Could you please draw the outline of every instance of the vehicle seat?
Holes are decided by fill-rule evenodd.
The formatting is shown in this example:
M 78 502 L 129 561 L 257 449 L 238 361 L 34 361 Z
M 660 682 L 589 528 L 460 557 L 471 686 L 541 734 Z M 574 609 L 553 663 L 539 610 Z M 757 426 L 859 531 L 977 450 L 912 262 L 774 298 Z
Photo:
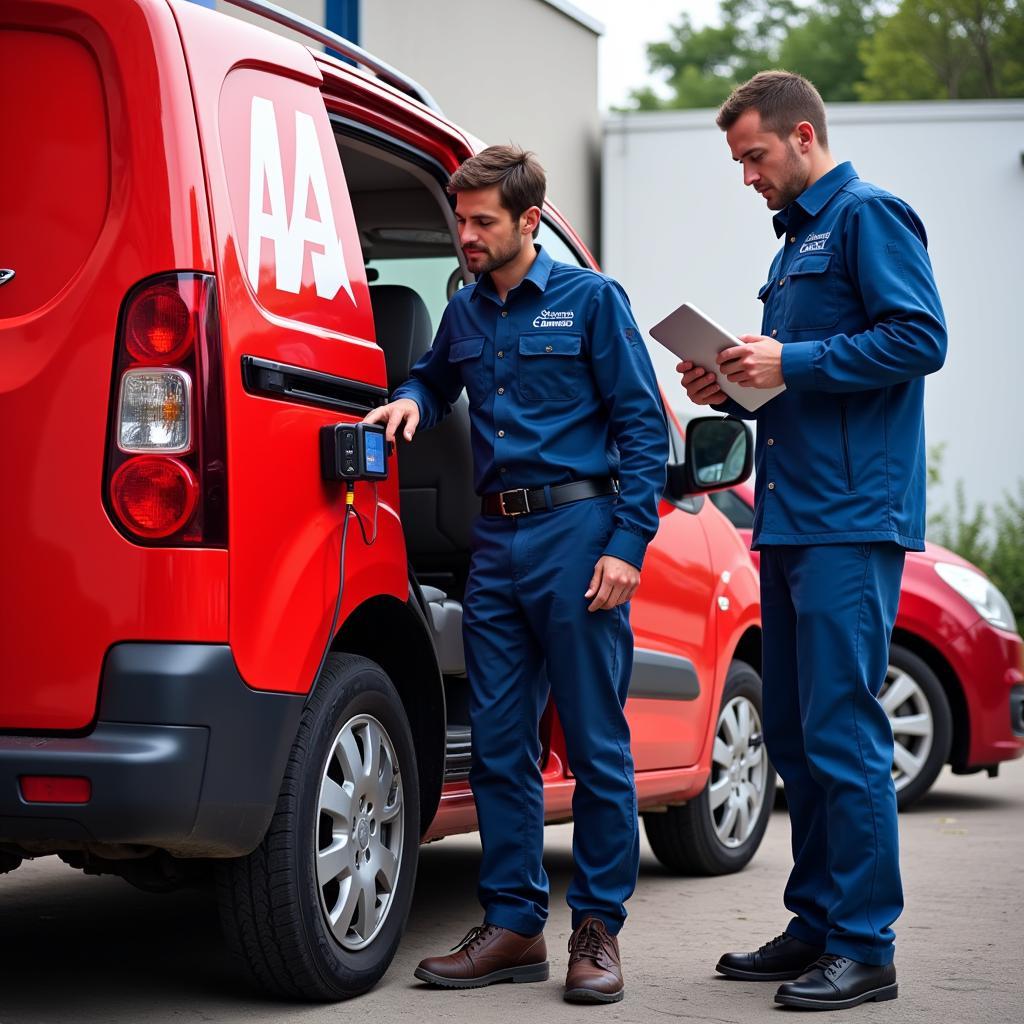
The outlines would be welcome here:
M 462 394 L 453 407 L 452 413 L 436 428 L 417 434 L 411 444 L 398 440 L 398 464 L 402 521 L 409 558 L 420 581 L 438 587 L 452 597 L 461 597 L 468 565 L 472 526 L 479 509 L 479 499 L 473 489 L 473 472 L 468 403 Z M 378 342 L 385 354 L 389 393 L 408 379 L 410 367 L 432 346 L 433 334 L 427 307 L 417 292 L 406 286 L 381 284 L 369 286 Z

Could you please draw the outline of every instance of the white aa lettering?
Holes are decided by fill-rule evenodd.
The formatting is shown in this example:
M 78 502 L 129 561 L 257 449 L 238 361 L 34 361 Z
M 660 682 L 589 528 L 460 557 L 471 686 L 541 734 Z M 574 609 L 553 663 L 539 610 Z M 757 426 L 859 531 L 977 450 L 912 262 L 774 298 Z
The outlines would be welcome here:
M 277 290 L 298 294 L 301 286 L 303 263 L 307 244 L 322 247 L 322 252 L 314 250 L 310 253 L 316 292 L 320 298 L 332 300 L 343 286 L 351 300 L 355 301 L 334 219 L 325 169 L 314 122 L 308 113 L 295 111 L 296 159 L 290 221 L 286 209 L 280 146 L 273 104 L 268 98 L 253 97 L 251 110 L 250 191 L 247 271 L 251 286 L 258 292 L 261 244 L 264 238 L 273 243 Z M 305 215 L 310 188 L 313 192 L 319 220 Z M 269 211 L 263 208 L 264 184 L 268 195 Z

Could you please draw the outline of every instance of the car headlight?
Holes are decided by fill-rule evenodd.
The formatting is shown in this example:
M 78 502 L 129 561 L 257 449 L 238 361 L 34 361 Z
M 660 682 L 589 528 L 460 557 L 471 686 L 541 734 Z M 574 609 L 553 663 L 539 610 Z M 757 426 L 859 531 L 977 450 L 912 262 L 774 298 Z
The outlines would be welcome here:
M 1007 600 L 994 584 L 979 572 L 961 565 L 941 562 L 936 562 L 934 568 L 942 580 L 973 606 L 982 617 L 991 624 L 1001 629 L 1016 632 L 1017 627 L 1014 614 Z

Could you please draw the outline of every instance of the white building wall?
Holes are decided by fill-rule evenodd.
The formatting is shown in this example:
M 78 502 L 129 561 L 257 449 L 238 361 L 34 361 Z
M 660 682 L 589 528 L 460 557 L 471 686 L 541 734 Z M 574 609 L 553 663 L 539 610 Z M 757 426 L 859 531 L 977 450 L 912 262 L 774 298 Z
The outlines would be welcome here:
M 942 499 L 951 496 L 953 480 L 963 478 L 969 500 L 992 502 L 1024 475 L 1024 430 L 1022 426 L 1024 369 L 1024 101 L 963 101 L 904 104 L 836 104 L 828 107 L 830 148 L 838 161 L 851 160 L 861 176 L 899 195 L 917 210 L 928 232 L 930 253 L 948 321 L 950 345 L 945 367 L 926 386 L 926 426 L 929 444 L 946 443 Z M 761 305 L 755 297 L 778 245 L 765 204 L 743 181 L 710 110 L 614 116 L 606 122 L 603 173 L 603 265 L 627 287 L 640 325 L 647 329 L 683 301 L 691 301 L 735 333 L 760 333 Z M 696 413 L 678 384 L 673 357 L 654 342 L 651 349 L 664 387 L 685 417 Z

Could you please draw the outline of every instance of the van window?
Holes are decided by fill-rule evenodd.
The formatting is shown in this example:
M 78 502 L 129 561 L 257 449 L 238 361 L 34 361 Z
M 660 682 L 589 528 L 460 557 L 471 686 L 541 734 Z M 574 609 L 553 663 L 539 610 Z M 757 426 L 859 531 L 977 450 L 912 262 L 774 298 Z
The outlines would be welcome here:
M 537 243 L 541 244 L 554 260 L 576 266 L 586 267 L 588 265 L 560 234 L 547 221 L 542 220 L 536 239 Z

